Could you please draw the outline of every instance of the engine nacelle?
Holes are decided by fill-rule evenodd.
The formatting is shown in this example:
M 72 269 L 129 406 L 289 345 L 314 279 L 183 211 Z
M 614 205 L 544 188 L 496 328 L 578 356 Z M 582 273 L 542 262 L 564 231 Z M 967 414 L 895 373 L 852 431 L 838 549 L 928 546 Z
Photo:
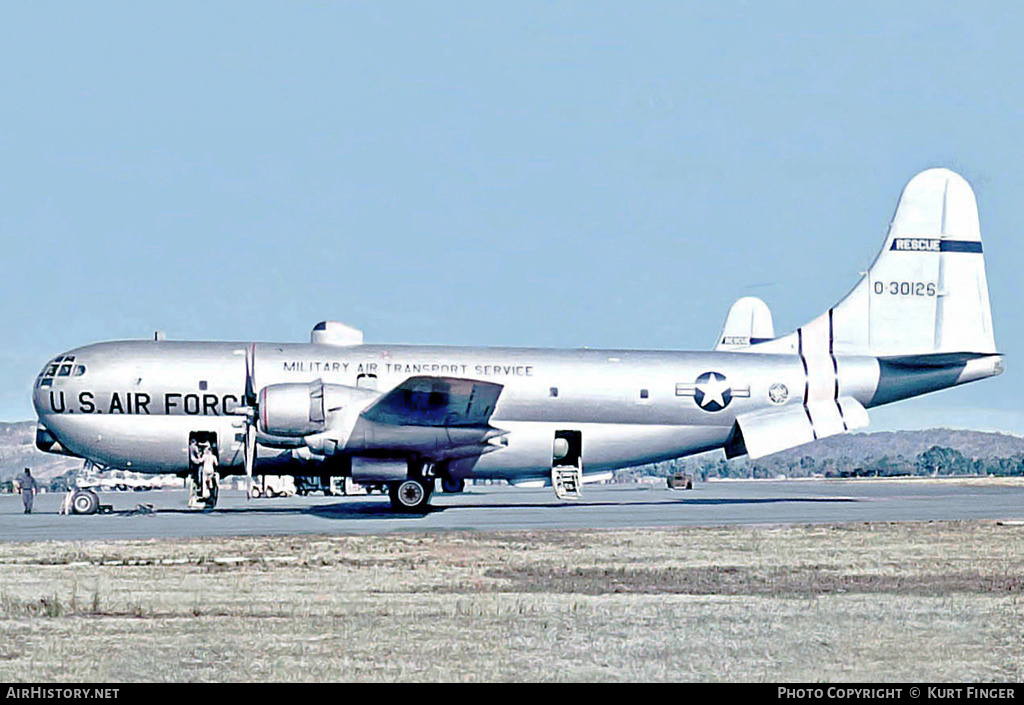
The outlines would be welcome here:
M 300 437 L 324 431 L 325 425 L 325 417 L 323 401 L 323 383 L 319 380 L 308 384 L 296 383 L 275 384 L 263 388 L 260 392 L 258 404 L 259 412 L 259 430 L 265 433 L 278 436 Z
M 310 449 L 317 454 L 324 454 L 322 433 L 336 440 L 335 445 L 343 445 L 362 409 L 380 395 L 377 391 L 334 384 L 326 384 L 319 380 L 308 383 L 285 383 L 266 386 L 260 391 L 258 403 L 259 415 L 259 430 L 265 434 L 278 437 L 305 438 L 307 445 L 316 439 Z

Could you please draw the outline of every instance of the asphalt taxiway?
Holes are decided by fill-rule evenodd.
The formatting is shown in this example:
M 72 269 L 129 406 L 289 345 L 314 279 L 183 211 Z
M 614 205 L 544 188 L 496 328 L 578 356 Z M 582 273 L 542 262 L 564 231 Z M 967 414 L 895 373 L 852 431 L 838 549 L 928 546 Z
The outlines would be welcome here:
M 185 491 L 103 492 L 101 501 L 114 507 L 111 515 L 61 516 L 58 512 L 62 494 L 38 495 L 32 515 L 24 515 L 19 495 L 0 495 L 0 541 L 99 540 L 305 534 L 362 534 L 404 531 L 558 529 L 622 529 L 627 528 L 865 522 L 988 520 L 1024 521 L 1024 482 L 907 479 L 894 481 L 868 480 L 834 481 L 725 481 L 701 483 L 689 491 L 670 490 L 661 486 L 625 485 L 586 486 L 581 501 L 558 502 L 550 489 L 520 489 L 504 486 L 475 486 L 460 494 L 434 494 L 429 512 L 409 515 L 393 513 L 386 497 L 380 495 L 339 497 L 314 496 L 247 500 L 241 491 L 225 491 L 215 512 L 188 511 Z M 140 504 L 152 504 L 154 512 L 137 511 Z

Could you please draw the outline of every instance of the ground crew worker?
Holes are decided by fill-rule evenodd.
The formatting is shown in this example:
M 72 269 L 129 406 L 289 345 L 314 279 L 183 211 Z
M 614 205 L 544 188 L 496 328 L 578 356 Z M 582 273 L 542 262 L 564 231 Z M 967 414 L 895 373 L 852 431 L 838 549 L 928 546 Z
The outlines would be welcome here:
M 25 468 L 24 473 L 19 479 L 24 509 L 24 514 L 30 514 L 32 510 L 34 496 L 37 491 L 37 484 L 35 480 L 31 475 L 29 468 Z

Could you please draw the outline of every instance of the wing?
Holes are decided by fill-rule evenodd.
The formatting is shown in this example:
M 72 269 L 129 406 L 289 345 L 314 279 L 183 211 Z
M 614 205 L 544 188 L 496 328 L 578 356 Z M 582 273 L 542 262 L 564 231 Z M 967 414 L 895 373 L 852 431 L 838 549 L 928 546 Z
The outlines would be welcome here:
M 419 376 L 410 378 L 383 396 L 362 413 L 363 418 L 380 424 L 440 427 L 483 427 L 487 425 L 504 385 L 476 380 L 444 377 Z

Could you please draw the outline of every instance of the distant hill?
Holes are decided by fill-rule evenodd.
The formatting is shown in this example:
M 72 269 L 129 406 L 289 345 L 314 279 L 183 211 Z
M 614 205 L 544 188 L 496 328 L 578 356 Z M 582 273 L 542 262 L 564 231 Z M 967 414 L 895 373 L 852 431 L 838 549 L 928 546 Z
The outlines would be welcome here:
M 1001 433 L 951 429 L 929 429 L 925 430 L 843 434 L 780 452 L 755 461 L 745 457 L 725 461 L 722 451 L 714 451 L 690 457 L 619 471 L 624 478 L 646 474 L 663 476 L 676 471 L 689 472 L 700 477 L 774 477 L 780 475 L 795 477 L 815 475 L 838 476 L 849 474 L 874 474 L 887 475 L 920 474 L 930 471 L 940 474 L 1024 474 L 1024 437 Z
M 866 459 L 886 456 L 893 457 L 914 457 L 934 446 L 950 448 L 958 451 L 968 458 L 973 459 L 1012 457 L 1024 454 L 1024 437 L 1000 433 L 950 429 L 929 429 L 927 430 L 844 434 L 831 437 L 769 456 L 764 459 L 791 460 L 809 455 L 819 461 L 829 459 L 838 460 L 844 457 Z
M 23 472 L 24 468 L 29 467 L 36 479 L 47 480 L 82 466 L 82 459 L 44 453 L 35 448 L 35 435 L 36 421 L 24 421 L 13 423 L 0 422 L 0 481 L 8 480 Z
M 646 474 L 664 475 L 678 469 L 705 474 L 739 476 L 788 474 L 794 476 L 811 474 L 815 472 L 838 472 L 879 463 L 905 469 L 912 468 L 920 455 L 935 447 L 947 449 L 961 455 L 965 461 L 1024 458 L 1024 437 L 1000 433 L 945 429 L 847 434 L 829 438 L 772 455 L 757 461 L 741 458 L 726 462 L 722 453 L 717 451 L 674 461 L 620 471 L 625 477 Z M 35 448 L 35 421 L 0 423 L 0 481 L 10 479 L 29 466 L 38 479 L 47 480 L 82 466 L 82 460 L 70 457 L 42 453 Z

